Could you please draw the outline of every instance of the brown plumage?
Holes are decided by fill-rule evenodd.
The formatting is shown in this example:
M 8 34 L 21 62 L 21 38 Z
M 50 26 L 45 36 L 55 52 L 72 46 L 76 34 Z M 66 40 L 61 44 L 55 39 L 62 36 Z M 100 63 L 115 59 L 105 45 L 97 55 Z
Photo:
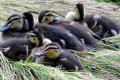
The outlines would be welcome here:
M 80 24 L 86 26 L 84 27 L 89 27 L 89 29 L 90 29 L 95 33 L 90 34 L 94 36 L 93 37 L 99 40 L 101 40 L 106 44 L 116 48 L 119 48 L 119 46 L 115 44 L 114 44 L 111 42 L 105 40 L 102 38 L 107 37 L 114 36 L 118 34 L 120 30 L 120 26 L 112 20 L 109 18 L 98 14 L 94 15 L 86 15 L 85 9 L 83 5 L 84 4 L 79 3 L 77 4 L 76 5 L 76 9 L 75 7 L 74 12 L 70 12 L 67 14 L 65 19 L 68 20 L 79 22 Z
M 77 38 L 68 31 L 63 28 L 59 27 L 51 26 L 53 25 L 41 24 L 37 24 L 36 23 L 35 28 L 33 31 L 37 36 L 39 40 L 41 36 L 38 35 L 43 34 L 44 37 L 49 39 L 53 42 L 55 42 L 59 43 L 62 47 L 62 48 L 75 50 L 79 51 L 83 51 L 86 50 L 85 46 L 81 44 Z
M 28 57 L 31 52 L 31 50 L 35 47 L 36 47 L 37 44 L 40 43 L 40 42 L 36 36 L 35 34 L 31 33 L 31 35 L 30 33 L 28 37 L 27 35 L 27 39 L 20 38 L 12 39 L 6 41 L 1 44 L 0 45 L 0 49 L 6 57 L 13 59 L 24 60 Z M 40 46 L 41 46 L 41 44 L 37 45 Z

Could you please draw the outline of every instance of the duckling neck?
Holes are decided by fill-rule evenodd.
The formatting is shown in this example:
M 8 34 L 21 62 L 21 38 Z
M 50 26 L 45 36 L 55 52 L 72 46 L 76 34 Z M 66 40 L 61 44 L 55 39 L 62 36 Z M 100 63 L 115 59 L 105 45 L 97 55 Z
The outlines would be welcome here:
M 28 20 L 24 18 L 23 21 L 23 26 L 21 31 L 29 31 L 29 25 L 30 27 Z
M 66 15 L 65 20 L 76 21 L 83 21 L 85 16 L 84 15 L 82 12 L 79 16 L 79 14 L 75 14 L 74 12 L 70 12 Z
M 75 17 L 75 13 L 74 12 L 70 12 L 66 15 L 65 20 L 69 20 L 74 21 Z

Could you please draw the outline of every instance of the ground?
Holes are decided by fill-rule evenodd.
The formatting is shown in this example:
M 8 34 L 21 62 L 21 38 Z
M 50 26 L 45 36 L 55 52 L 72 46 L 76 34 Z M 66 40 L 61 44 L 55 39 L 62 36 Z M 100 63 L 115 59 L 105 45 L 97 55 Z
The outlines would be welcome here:
M 46 80 L 120 80 L 120 49 L 116 49 L 106 45 L 99 41 L 97 42 L 105 49 L 100 50 L 96 52 L 89 52 L 91 51 L 85 52 L 86 55 L 81 57 L 77 56 L 79 58 L 83 65 L 85 69 L 84 71 L 80 72 L 71 72 L 61 71 L 61 70 L 57 68 L 47 67 L 39 64 L 33 63 L 32 62 L 26 63 L 23 61 L 10 61 L 11 64 L 10 65 L 8 60 L 0 53 L 1 64 L 0 71 L 1 76 L 0 79 L 4 79 L 7 80 L 11 79 L 15 80 L 17 78 L 27 80 L 41 80 L 39 79 Z M 38 15 L 41 10 L 51 10 L 57 13 L 59 17 L 64 18 L 67 12 L 72 11 L 74 8 L 76 3 L 80 2 L 84 4 L 86 7 L 87 13 L 90 14 L 95 14 L 97 13 L 108 16 L 119 24 L 120 24 L 120 10 L 117 5 L 116 5 L 109 3 L 98 2 L 87 0 L 0 0 L 0 22 L 1 20 L 0 26 L 2 26 L 6 23 L 5 22 L 10 15 L 14 13 L 18 13 L 21 14 L 26 11 L 31 11 L 36 19 L 37 19 Z M 106 39 L 108 40 L 119 45 L 120 45 L 120 34 L 116 36 L 108 38 Z M 80 53 L 74 53 L 78 55 Z

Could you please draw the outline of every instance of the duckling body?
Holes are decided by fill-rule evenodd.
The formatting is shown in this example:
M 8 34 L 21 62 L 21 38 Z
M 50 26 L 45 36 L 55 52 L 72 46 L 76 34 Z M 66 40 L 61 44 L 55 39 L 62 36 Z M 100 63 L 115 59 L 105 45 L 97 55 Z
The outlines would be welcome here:
M 84 45 L 89 46 L 90 46 L 97 49 L 101 49 L 100 45 L 98 45 L 96 41 L 93 36 L 92 36 L 90 31 L 86 28 L 83 27 L 83 26 L 73 22 L 74 23 L 70 22 L 64 21 L 57 21 L 54 23 L 52 24 L 54 25 L 65 28 L 66 29 L 69 31 L 79 39 Z M 59 25 L 59 23 L 60 23 L 60 24 Z M 71 24 L 72 23 L 72 26 Z M 73 25 L 74 24 L 76 25 Z
M 32 30 L 34 25 L 33 16 L 30 12 L 26 12 L 22 14 L 24 15 L 22 16 L 18 14 L 14 14 L 9 17 L 6 23 L 0 30 L 0 35 L 1 39 L 0 37 L 1 40 L 0 41 L 3 42 L 7 40 L 7 39 L 18 38 L 24 38 L 25 37 L 27 32 Z
M 33 31 L 37 36 L 39 40 L 40 37 L 39 36 L 41 33 L 42 32 L 44 36 L 45 37 L 49 39 L 53 42 L 58 42 L 62 47 L 62 48 L 75 50 L 79 51 L 83 51 L 86 50 L 85 46 L 81 44 L 77 38 L 69 32 L 63 28 L 57 27 L 51 26 L 53 25 L 41 24 L 37 24 L 35 27 L 34 31 Z
M 41 53 L 40 56 L 44 59 L 40 61 L 42 62 L 39 63 L 42 63 L 46 65 L 49 65 L 55 67 L 61 67 L 66 69 L 67 70 L 74 71 L 78 71 L 83 70 L 82 64 L 81 63 L 73 54 L 68 51 L 64 49 L 61 49 L 60 45 L 56 43 L 52 42 L 54 43 L 51 43 L 45 46 L 45 53 Z M 41 56 L 42 55 L 44 56 Z
M 0 49 L 6 57 L 13 59 L 19 59 L 20 61 L 20 59 L 24 60 L 28 57 L 31 52 L 31 50 L 35 47 L 37 43 L 35 42 L 37 41 L 38 43 L 37 38 L 36 39 L 36 41 L 34 41 L 33 42 L 33 38 L 35 40 L 35 38 L 34 37 L 30 35 L 29 39 L 25 39 L 21 38 L 11 39 L 6 41 L 1 44 L 0 45 Z
M 103 38 L 105 37 L 109 37 L 114 36 L 118 34 L 120 30 L 120 26 L 111 19 L 102 15 L 97 14 L 95 15 L 85 15 L 85 10 L 83 4 L 79 3 L 75 5 L 77 6 L 76 7 L 74 12 L 69 12 L 66 16 L 66 20 L 71 20 L 69 19 L 79 22 L 81 24 L 85 24 L 94 32 Z
M 90 29 L 97 34 L 102 37 L 102 38 L 107 37 L 115 36 L 119 33 L 120 29 L 119 25 L 109 18 L 98 14 L 94 15 L 87 15 L 85 19 L 85 21 Z
M 41 23 L 47 23 L 51 25 L 54 25 L 56 27 L 60 27 L 64 28 L 70 32 L 80 40 L 78 41 L 81 41 L 84 45 L 88 46 L 88 45 L 94 48 L 99 49 L 101 48 L 97 43 L 93 36 L 91 35 L 91 31 L 87 28 L 81 25 L 76 22 L 70 21 L 60 20 L 56 20 L 56 18 L 59 19 L 49 11 L 45 10 L 46 11 L 42 11 L 39 16 L 39 20 L 38 18 L 40 24 Z M 51 18 L 52 17 L 54 18 Z

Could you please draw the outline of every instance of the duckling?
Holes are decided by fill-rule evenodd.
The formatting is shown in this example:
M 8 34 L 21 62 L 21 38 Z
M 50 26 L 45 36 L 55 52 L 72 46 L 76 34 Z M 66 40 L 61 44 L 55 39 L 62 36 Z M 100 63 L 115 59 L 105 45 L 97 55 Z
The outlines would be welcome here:
M 96 16 L 95 14 L 93 18 L 92 16 L 94 15 L 86 15 L 86 12 L 84 7 L 83 4 L 79 3 L 77 4 L 76 5 L 76 9 L 75 7 L 74 12 L 70 12 L 66 15 L 65 20 L 69 20 L 79 22 L 80 24 L 86 26 L 84 27 L 89 27 L 89 29 L 90 29 L 94 32 L 91 32 L 91 36 L 92 34 L 95 39 L 103 41 L 103 43 L 104 43 L 113 47 L 118 48 L 119 48 L 119 45 L 117 45 L 111 42 L 104 39 L 102 38 L 106 37 L 111 34 L 110 31 L 110 29 L 113 33 L 117 33 L 114 31 L 115 30 L 116 30 L 118 34 L 120 29 L 120 28 L 117 23 L 116 23 L 112 20 L 104 16 L 96 14 Z M 107 34 L 105 31 L 107 30 Z M 109 31 L 110 34 L 108 34 Z M 97 26 L 100 25 L 102 26 Z M 115 29 L 113 30 L 111 29 Z
M 40 23 L 46 23 L 50 25 L 55 25 L 53 26 L 58 27 L 56 26 L 64 28 L 70 32 L 80 40 L 78 41 L 81 41 L 87 48 L 91 50 L 94 49 L 101 49 L 100 45 L 98 45 L 96 41 L 92 35 L 90 34 L 91 32 L 92 31 L 88 29 L 90 28 L 87 28 L 81 25 L 76 22 L 63 20 L 60 20 L 60 18 L 54 15 L 51 11 L 45 10 L 44 10 L 39 14 L 38 21 Z
M 33 15 L 29 12 L 24 12 L 23 15 L 15 14 L 11 15 L 7 20 L 6 24 L 0 29 L 0 35 L 1 39 L 0 37 L 1 41 L 0 39 L 1 43 L 7 40 L 7 39 L 16 38 L 24 38 L 26 33 L 27 33 L 27 32 L 32 30 L 34 25 Z
M 41 24 L 36 24 L 34 29 L 33 32 L 34 33 L 35 33 L 39 40 L 40 38 L 42 37 L 38 35 L 43 34 L 44 37 L 51 40 L 52 42 L 56 42 L 59 43 L 62 47 L 62 48 L 75 50 L 80 51 L 85 51 L 86 50 L 85 46 L 81 44 L 77 38 L 68 31 L 66 29 L 59 27 L 54 27 L 53 25 Z
M 43 34 L 42 36 L 41 36 L 43 40 L 42 39 L 43 44 L 39 47 L 38 46 L 35 50 L 33 49 L 32 51 L 33 53 L 30 59 L 32 61 L 38 63 L 42 61 L 44 59 L 42 57 L 44 56 L 39 57 L 40 54 L 44 52 L 44 49 L 45 45 L 50 44 L 48 43 L 52 43 L 52 41 L 50 39 L 44 38 Z
M 14 39 L 16 38 L 8 40 L 3 43 L 0 45 L 0 49 L 6 57 L 13 59 L 24 60 L 28 57 L 31 52 L 31 50 L 35 47 L 37 47 L 35 46 L 39 43 L 38 47 L 39 45 L 40 47 L 42 42 L 43 43 L 42 41 L 39 41 L 35 34 L 31 33 L 26 37 L 29 39 L 18 38 Z
M 66 20 L 71 20 L 79 22 L 79 23 L 84 25 L 88 27 L 94 32 L 98 35 L 103 38 L 105 37 L 109 37 L 117 35 L 120 31 L 120 26 L 115 22 L 111 19 L 105 16 L 98 14 L 92 15 L 88 14 L 90 15 L 86 15 L 86 12 L 84 7 L 83 4 L 79 3 L 77 4 L 76 5 L 76 9 L 75 7 L 74 12 L 69 12 L 66 16 Z
M 69 71 L 78 71 L 83 70 L 82 64 L 81 63 L 72 53 L 67 50 L 61 48 L 61 46 L 57 43 L 53 42 L 51 43 L 46 45 L 44 49 L 45 49 L 45 52 L 39 54 L 41 55 L 38 55 L 44 59 L 39 61 L 42 61 L 38 63 L 43 63 L 43 64 L 52 66 L 53 67 L 60 67 L 64 68 Z

